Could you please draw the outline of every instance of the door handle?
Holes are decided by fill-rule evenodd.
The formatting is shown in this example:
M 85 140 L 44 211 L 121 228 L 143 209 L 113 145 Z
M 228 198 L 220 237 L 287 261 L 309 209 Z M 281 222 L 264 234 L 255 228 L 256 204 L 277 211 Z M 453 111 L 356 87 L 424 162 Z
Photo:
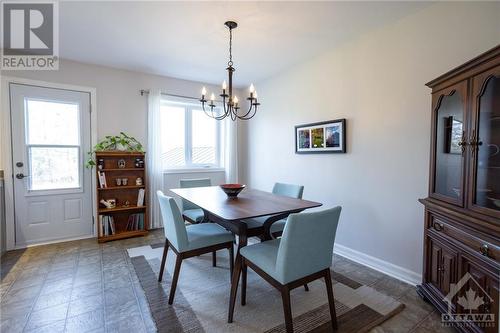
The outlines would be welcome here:
M 28 177 L 29 177 L 29 175 L 25 175 L 22 173 L 18 173 L 17 175 L 16 173 L 16 178 L 18 179 L 22 179 Z

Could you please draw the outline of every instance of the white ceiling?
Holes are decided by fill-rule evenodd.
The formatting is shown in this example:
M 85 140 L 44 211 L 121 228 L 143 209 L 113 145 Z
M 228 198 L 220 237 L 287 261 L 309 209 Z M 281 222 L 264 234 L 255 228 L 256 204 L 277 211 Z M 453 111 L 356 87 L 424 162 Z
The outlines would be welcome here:
M 220 83 L 226 76 L 225 70 L 228 59 L 228 32 L 223 23 L 231 18 L 240 24 L 233 34 L 233 59 L 236 67 L 235 84 L 240 87 L 266 78 L 324 50 L 330 49 L 369 30 L 395 21 L 428 5 L 423 2 L 85 2 L 60 2 L 60 57 L 72 60 L 210 83 Z

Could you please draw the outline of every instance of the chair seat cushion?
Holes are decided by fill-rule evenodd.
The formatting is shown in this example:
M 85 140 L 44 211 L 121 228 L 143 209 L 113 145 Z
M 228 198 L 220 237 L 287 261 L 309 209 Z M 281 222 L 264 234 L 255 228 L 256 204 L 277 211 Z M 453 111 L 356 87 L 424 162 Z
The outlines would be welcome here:
M 188 239 L 188 248 L 184 251 L 191 250 L 234 241 L 234 237 L 233 234 L 217 224 L 213 223 L 204 223 L 191 225 L 186 226 L 186 228 Z
M 276 271 L 276 262 L 280 241 L 280 239 L 275 239 L 273 240 L 267 241 L 247 246 L 240 249 L 240 254 L 265 272 L 279 282 L 284 284 L 285 283 L 281 277 L 279 277 Z
M 183 215 L 190 219 L 191 220 L 197 223 L 202 222 L 204 218 L 204 213 L 202 209 L 189 209 L 183 211 Z
M 267 219 L 271 217 L 272 216 L 261 216 L 263 217 L 259 217 L 242 220 L 242 221 L 246 223 L 248 229 L 253 229 L 262 227 Z M 279 232 L 283 231 L 286 221 L 286 219 L 282 219 L 277 221 L 272 224 L 271 229 L 271 233 Z

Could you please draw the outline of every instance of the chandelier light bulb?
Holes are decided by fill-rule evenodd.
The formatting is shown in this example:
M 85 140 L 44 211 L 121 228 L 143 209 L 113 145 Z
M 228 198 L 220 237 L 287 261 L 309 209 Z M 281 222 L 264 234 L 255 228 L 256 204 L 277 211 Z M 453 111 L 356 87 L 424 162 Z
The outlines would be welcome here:
M 215 96 L 214 93 L 212 93 L 210 99 L 212 102 L 215 100 Z
M 227 87 L 226 81 L 224 80 L 222 84 L 222 88 L 224 91 Z
M 257 91 L 255 90 L 253 94 L 254 98 L 257 99 L 258 95 L 257 96 Z
M 206 95 L 207 92 L 205 87 L 203 87 L 202 90 L 202 96 Z
M 236 104 L 238 104 L 238 100 L 237 96 L 234 96 L 233 98 L 233 102 Z
M 249 90 L 251 94 L 254 93 L 255 89 L 253 84 L 251 84 Z

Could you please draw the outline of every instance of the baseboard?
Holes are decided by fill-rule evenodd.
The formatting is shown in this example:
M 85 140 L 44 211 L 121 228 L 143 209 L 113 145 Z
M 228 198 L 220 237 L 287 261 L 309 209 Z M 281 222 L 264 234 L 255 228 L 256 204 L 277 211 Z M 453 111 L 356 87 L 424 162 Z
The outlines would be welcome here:
M 80 236 L 76 237 L 59 239 L 52 240 L 39 242 L 40 243 L 28 244 L 16 244 L 15 248 L 12 250 L 24 249 L 32 247 L 54 244 L 79 240 L 87 239 L 91 238 L 95 238 L 95 236 L 93 235 L 83 235 L 85 236 Z
M 421 283 L 422 279 L 421 274 L 411 271 L 405 268 L 401 267 L 380 259 L 374 257 L 339 244 L 335 244 L 334 249 L 334 253 L 378 271 L 402 281 L 408 283 L 412 285 L 417 285 Z

